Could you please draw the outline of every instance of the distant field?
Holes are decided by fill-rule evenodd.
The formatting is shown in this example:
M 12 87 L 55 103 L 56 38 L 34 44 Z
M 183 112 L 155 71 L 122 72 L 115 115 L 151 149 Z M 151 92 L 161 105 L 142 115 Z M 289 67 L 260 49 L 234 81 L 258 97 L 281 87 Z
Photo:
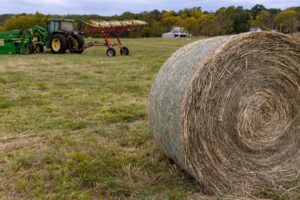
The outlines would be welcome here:
M 87 50 L 81 55 L 74 54 L 54 55 L 48 53 L 24 56 L 20 55 L 0 55 L 0 199 L 164 199 L 205 198 L 201 191 L 201 186 L 172 163 L 157 146 L 149 130 L 147 119 L 148 96 L 155 76 L 166 59 L 176 50 L 182 46 L 195 40 L 179 39 L 122 39 L 124 45 L 130 49 L 130 56 L 120 56 L 118 51 L 116 57 L 106 57 L 105 47 L 94 47 Z M 300 192 L 299 188 L 294 189 L 290 192 L 283 193 L 285 187 L 273 188 L 263 188 L 256 196 L 260 197 L 278 199 L 299 196 Z M 286 188 L 294 187 L 300 183 L 296 183 Z

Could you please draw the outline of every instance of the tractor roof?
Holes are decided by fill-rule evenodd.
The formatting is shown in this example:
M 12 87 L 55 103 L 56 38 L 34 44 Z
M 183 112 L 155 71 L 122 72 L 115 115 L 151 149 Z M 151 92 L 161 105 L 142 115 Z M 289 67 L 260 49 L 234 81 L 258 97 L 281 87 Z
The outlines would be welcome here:
M 57 18 L 51 18 L 47 20 L 50 21 L 61 21 L 70 22 L 74 22 L 74 20 L 73 19 L 69 19 Z

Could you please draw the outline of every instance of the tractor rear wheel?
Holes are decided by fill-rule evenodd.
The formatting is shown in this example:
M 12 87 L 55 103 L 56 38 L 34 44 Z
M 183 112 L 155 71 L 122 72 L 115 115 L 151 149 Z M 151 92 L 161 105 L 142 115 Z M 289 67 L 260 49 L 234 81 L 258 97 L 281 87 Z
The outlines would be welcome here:
M 52 36 L 51 41 L 51 49 L 52 53 L 58 54 L 62 54 L 65 53 L 65 52 L 67 48 L 67 41 L 64 35 L 60 34 L 56 34 Z
M 116 52 L 114 48 L 108 48 L 107 51 L 107 56 L 111 56 L 109 57 L 114 56 L 116 55 Z
M 44 52 L 44 48 L 43 44 L 39 43 L 36 43 L 35 46 L 35 52 L 40 53 Z
M 83 53 L 84 49 L 83 51 L 84 43 L 84 39 L 79 35 L 75 34 L 73 35 L 74 41 L 74 46 L 76 50 L 80 50 L 81 51 L 77 51 L 74 53 L 79 53 L 79 54 Z

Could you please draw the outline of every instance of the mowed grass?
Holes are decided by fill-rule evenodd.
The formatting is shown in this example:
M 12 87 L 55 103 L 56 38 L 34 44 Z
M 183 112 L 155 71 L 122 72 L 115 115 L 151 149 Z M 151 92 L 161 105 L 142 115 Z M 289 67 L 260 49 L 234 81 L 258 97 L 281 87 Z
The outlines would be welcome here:
M 194 40 L 152 39 L 124 39 L 122 43 L 130 49 L 130 56 L 121 56 L 117 48 L 117 57 L 106 57 L 106 47 L 95 47 L 87 49 L 82 55 L 73 54 L 53 55 L 48 51 L 42 54 L 28 55 L 0 55 L 0 199 L 133 199 L 179 199 L 187 194 L 199 191 L 198 185 L 175 165 L 168 160 L 156 144 L 149 130 L 147 119 L 147 111 L 148 97 L 152 83 L 157 73 L 164 62 L 175 50 Z
M 0 199 L 176 199 L 195 198 L 202 199 L 208 197 L 203 195 L 201 186 L 166 157 L 156 144 L 149 129 L 147 117 L 148 96 L 154 79 L 161 66 L 172 53 L 182 46 L 195 40 L 179 39 L 158 39 L 123 39 L 124 46 L 128 47 L 130 51 L 130 56 L 120 56 L 118 49 L 116 57 L 107 57 L 105 47 L 95 47 L 87 49 L 82 55 L 73 54 L 53 55 L 48 51 L 42 54 L 28 55 L 0 55 Z M 284 188 L 267 187 L 258 193 L 256 197 L 274 198 L 297 197 L 300 188 L 292 189 L 292 195 L 289 191 L 283 195 Z M 227 197 L 209 197 L 222 199 Z M 296 183 L 286 188 L 297 186 Z

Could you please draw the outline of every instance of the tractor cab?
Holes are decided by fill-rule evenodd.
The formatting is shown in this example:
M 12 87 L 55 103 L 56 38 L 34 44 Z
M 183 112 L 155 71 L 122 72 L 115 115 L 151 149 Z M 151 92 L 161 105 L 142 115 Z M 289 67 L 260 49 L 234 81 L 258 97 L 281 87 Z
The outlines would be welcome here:
M 47 29 L 49 34 L 51 35 L 56 32 L 61 32 L 72 33 L 74 30 L 74 20 L 70 19 L 52 18 L 48 20 L 47 25 Z

